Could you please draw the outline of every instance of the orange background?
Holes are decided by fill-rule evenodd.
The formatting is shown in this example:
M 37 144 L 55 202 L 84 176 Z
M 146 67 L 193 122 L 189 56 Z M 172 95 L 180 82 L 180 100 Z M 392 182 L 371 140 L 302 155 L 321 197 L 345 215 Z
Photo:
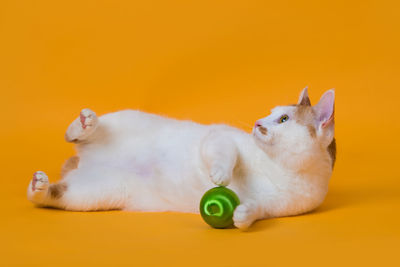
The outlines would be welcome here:
M 345 265 L 399 266 L 400 228 L 399 114 L 399 69 L 399 1 L 193 1 L 4 1 L 0 3 L 0 56 L 1 124 L 0 129 L 2 173 L 1 178 L 0 262 L 7 266 L 25 264 L 42 266 L 79 265 L 180 266 L 278 266 L 287 264 L 312 266 Z M 338 143 L 338 159 L 326 201 L 317 211 L 303 216 L 258 221 L 248 232 L 210 229 L 198 215 L 172 213 L 100 212 L 80 213 L 36 208 L 26 200 L 26 189 L 34 171 L 43 169 L 53 182 L 58 179 L 62 162 L 74 153 L 73 146 L 63 141 L 65 129 L 82 108 L 89 107 L 99 114 L 130 108 L 203 123 L 224 122 L 249 131 L 255 120 L 267 115 L 272 106 L 296 102 L 300 90 L 308 84 L 312 103 L 316 102 L 325 90 L 336 87 L 336 135 Z

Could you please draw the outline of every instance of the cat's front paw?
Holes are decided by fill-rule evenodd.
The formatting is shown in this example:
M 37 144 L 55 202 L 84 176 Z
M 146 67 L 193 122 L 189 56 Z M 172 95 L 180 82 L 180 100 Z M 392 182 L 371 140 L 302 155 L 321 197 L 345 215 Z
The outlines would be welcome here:
M 211 168 L 210 173 L 210 177 L 212 182 L 217 185 L 220 186 L 227 186 L 230 182 L 232 175 L 232 173 L 219 166 L 214 166 L 216 167 Z
M 247 229 L 257 218 L 257 211 L 256 206 L 250 203 L 244 203 L 246 204 L 241 204 L 237 206 L 234 212 L 233 218 L 234 224 L 237 228 L 242 229 Z

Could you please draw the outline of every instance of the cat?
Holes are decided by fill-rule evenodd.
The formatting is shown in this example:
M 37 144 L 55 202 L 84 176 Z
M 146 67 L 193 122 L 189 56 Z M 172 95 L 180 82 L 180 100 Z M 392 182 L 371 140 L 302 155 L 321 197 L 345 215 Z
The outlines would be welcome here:
M 67 160 L 62 169 L 62 179 L 57 183 L 50 184 L 47 175 L 43 172 L 39 171 L 34 174 L 28 188 L 28 199 L 39 206 L 46 206 L 75 211 L 86 211 L 118 209 L 132 211 L 172 211 L 198 213 L 200 199 L 205 192 L 216 185 L 226 186 L 236 192 L 242 202 L 234 211 L 233 221 L 237 228 L 246 229 L 256 220 L 269 218 L 302 214 L 318 207 L 326 196 L 336 157 L 336 142 L 334 136 L 334 90 L 327 90 L 316 105 L 312 107 L 306 87 L 301 93 L 297 105 L 281 106 L 275 107 L 269 116 L 256 121 L 251 134 L 224 124 L 203 125 L 188 121 L 181 121 L 133 110 L 126 110 L 108 114 L 98 117 L 89 109 L 83 109 L 79 117 L 70 124 L 65 135 L 65 140 L 76 144 L 77 155 Z

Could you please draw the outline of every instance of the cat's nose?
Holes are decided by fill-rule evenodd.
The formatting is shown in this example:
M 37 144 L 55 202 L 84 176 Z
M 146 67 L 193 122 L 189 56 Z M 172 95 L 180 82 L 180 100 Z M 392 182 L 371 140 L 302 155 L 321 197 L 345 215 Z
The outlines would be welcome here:
M 257 128 L 263 125 L 261 123 L 260 121 L 256 121 L 255 124 L 255 128 Z

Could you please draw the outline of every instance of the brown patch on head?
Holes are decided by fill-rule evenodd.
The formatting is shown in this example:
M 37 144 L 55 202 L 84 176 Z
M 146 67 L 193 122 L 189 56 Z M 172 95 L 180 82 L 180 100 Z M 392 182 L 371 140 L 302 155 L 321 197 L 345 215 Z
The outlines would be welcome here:
M 295 115 L 297 120 L 304 122 L 305 121 L 313 120 L 314 114 L 315 114 L 313 109 L 311 106 L 303 105 L 298 105 L 294 106 L 296 107 Z
M 330 144 L 327 149 L 332 161 L 332 169 L 333 169 L 335 164 L 336 158 L 336 141 L 334 137 L 332 141 Z
M 314 123 L 315 112 L 314 111 L 311 105 L 295 105 L 296 109 L 294 114 L 296 122 L 307 127 L 311 137 L 316 137 L 316 129 Z
M 316 128 L 312 125 L 307 125 L 307 128 L 311 137 L 314 138 L 316 137 Z
M 54 199 L 58 199 L 62 197 L 67 189 L 67 185 L 64 183 L 57 183 L 59 184 L 54 184 L 50 185 L 49 190 L 50 197 Z
M 305 87 L 302 91 L 299 97 L 298 104 L 299 105 L 304 105 L 311 106 L 311 104 L 308 94 L 308 87 Z
M 305 97 L 302 98 L 300 103 L 299 104 L 299 105 L 310 106 L 311 106 L 311 103 L 309 97 L 307 96 L 308 97 L 303 98 Z
M 268 132 L 266 128 L 265 127 L 259 126 L 259 128 L 258 128 L 260 132 L 264 135 L 267 135 L 267 131 Z

